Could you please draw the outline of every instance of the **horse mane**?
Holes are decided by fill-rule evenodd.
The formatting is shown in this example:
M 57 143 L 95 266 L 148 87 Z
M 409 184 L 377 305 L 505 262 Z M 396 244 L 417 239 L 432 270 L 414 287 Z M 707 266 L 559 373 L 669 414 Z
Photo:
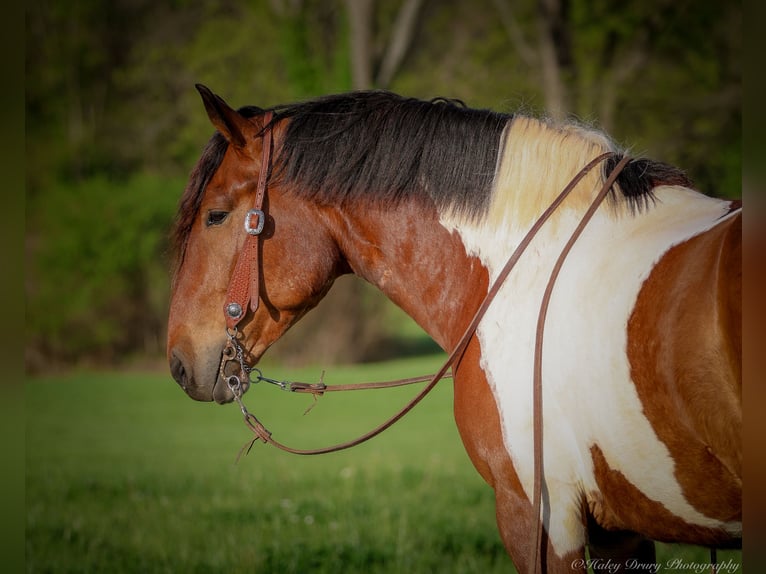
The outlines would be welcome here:
M 467 108 L 462 101 L 440 98 L 427 101 L 403 97 L 383 90 L 373 90 L 334 95 L 275 109 L 275 121 L 289 119 L 274 175 L 279 181 L 320 203 L 339 203 L 361 199 L 389 204 L 408 198 L 428 198 L 439 210 L 448 207 L 473 216 L 483 212 L 489 200 L 503 129 L 512 116 L 491 111 Z
M 524 146 L 547 147 L 547 153 L 537 154 L 536 161 L 549 162 L 538 167 L 549 174 L 554 168 L 562 177 L 571 178 L 577 170 L 600 153 L 614 150 L 618 155 L 605 162 L 597 176 L 602 181 L 620 160 L 623 154 L 603 132 L 573 123 L 559 124 L 522 116 L 468 108 L 462 101 L 440 98 L 427 101 L 403 97 L 381 89 L 326 96 L 305 102 L 273 108 L 274 122 L 289 119 L 272 179 L 319 203 L 334 204 L 362 200 L 391 204 L 404 199 L 427 198 L 441 211 L 476 221 L 486 215 L 498 187 L 500 163 L 504 158 L 528 174 L 536 172 L 527 162 L 531 157 L 527 150 L 517 154 Z M 622 197 L 631 213 L 641 212 L 654 201 L 652 190 L 659 185 L 692 185 L 683 172 L 666 164 L 643 158 L 631 160 L 621 173 L 609 196 L 615 202 Z M 531 194 L 540 189 L 539 198 L 544 201 L 564 187 L 565 182 L 542 190 L 539 185 L 517 187 L 517 193 Z M 535 134 L 516 133 L 515 124 L 536 124 Z M 561 158 L 557 154 L 573 159 L 572 169 L 560 166 Z
M 499 196 L 508 194 L 541 203 L 553 198 L 580 167 L 604 151 L 618 152 L 595 177 L 602 181 L 620 159 L 621 152 L 602 132 L 573 124 L 557 124 L 524 116 L 468 108 L 459 100 L 440 98 L 427 101 L 403 97 L 386 91 L 372 90 L 326 96 L 304 102 L 273 107 L 272 124 L 288 119 L 285 133 L 278 146 L 270 181 L 290 188 L 292 192 L 325 204 L 363 200 L 391 205 L 404 199 L 421 199 L 431 202 L 440 211 L 477 221 L 487 215 Z M 172 238 L 178 266 L 183 260 L 186 242 L 201 204 L 205 188 L 220 165 L 229 144 L 217 131 L 206 145 L 181 198 Z M 613 201 L 623 197 L 631 213 L 643 210 L 653 202 L 652 190 L 659 185 L 692 185 L 682 170 L 648 159 L 634 159 L 622 171 L 611 194 Z M 266 111 L 253 105 L 238 109 L 243 116 L 252 117 Z M 512 165 L 513 174 L 502 173 Z

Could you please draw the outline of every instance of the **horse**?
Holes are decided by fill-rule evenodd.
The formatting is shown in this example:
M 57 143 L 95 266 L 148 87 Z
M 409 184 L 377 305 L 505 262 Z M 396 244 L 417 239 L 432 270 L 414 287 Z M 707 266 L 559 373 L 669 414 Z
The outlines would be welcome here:
M 581 124 L 470 108 L 457 99 L 417 100 L 378 90 L 333 95 L 265 109 L 249 105 L 236 110 L 206 87 L 196 86 L 215 130 L 191 174 L 180 201 L 172 239 L 176 251 L 168 325 L 167 355 L 172 376 L 191 399 L 227 403 L 238 397 L 222 371 L 227 343 L 236 338 L 243 364 L 255 365 L 268 348 L 325 296 L 336 278 L 351 272 L 377 287 L 447 351 L 453 349 L 508 258 L 556 196 L 579 172 L 582 178 L 540 229 L 501 286 L 453 367 L 454 418 L 468 456 L 483 479 L 494 489 L 497 526 L 506 550 L 521 573 L 535 570 L 533 530 L 542 524 L 540 568 L 551 573 L 586 571 L 588 558 L 639 570 L 655 562 L 654 540 L 717 547 L 741 547 L 742 444 L 741 365 L 741 203 L 700 194 L 681 169 L 647 158 L 630 158 L 603 131 Z M 588 206 L 619 160 L 625 165 L 562 264 L 549 301 L 542 347 L 542 505 L 534 504 L 533 375 L 538 309 L 556 260 Z M 243 249 L 253 249 L 250 305 L 229 304 L 230 283 Z M 607 159 L 586 174 L 581 167 L 601 155 Z

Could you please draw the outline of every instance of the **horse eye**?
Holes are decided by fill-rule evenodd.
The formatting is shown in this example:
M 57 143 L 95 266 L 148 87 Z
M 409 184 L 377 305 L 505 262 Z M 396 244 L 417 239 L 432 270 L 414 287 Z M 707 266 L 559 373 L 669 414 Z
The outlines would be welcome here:
M 207 228 L 208 227 L 222 224 L 228 216 L 229 212 L 216 210 L 212 210 L 208 212 L 206 223 Z

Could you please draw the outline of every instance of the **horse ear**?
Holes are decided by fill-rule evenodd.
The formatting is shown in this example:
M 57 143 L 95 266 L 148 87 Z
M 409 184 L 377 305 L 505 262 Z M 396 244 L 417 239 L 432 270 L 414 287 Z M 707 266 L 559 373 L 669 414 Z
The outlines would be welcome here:
M 211 122 L 221 133 L 227 140 L 231 144 L 239 148 L 244 148 L 247 141 L 245 134 L 252 127 L 246 118 L 233 109 L 219 96 L 215 94 L 208 88 L 200 83 L 195 85 L 202 98 L 206 111 Z

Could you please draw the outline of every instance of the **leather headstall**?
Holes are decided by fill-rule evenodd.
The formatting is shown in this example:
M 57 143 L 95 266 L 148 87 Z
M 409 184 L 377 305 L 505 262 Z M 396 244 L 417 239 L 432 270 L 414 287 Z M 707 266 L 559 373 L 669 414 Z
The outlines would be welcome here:
M 253 312 L 257 310 L 259 302 L 260 264 L 259 260 L 260 248 L 260 235 L 264 229 L 266 218 L 263 207 L 271 161 L 271 157 L 273 142 L 273 135 L 271 126 L 272 112 L 268 111 L 264 114 L 263 127 L 263 137 L 261 161 L 261 167 L 253 206 L 246 214 L 244 222 L 244 229 L 247 235 L 243 246 L 238 257 L 229 285 L 223 310 L 226 320 L 227 331 L 232 332 L 246 315 L 248 304 Z

